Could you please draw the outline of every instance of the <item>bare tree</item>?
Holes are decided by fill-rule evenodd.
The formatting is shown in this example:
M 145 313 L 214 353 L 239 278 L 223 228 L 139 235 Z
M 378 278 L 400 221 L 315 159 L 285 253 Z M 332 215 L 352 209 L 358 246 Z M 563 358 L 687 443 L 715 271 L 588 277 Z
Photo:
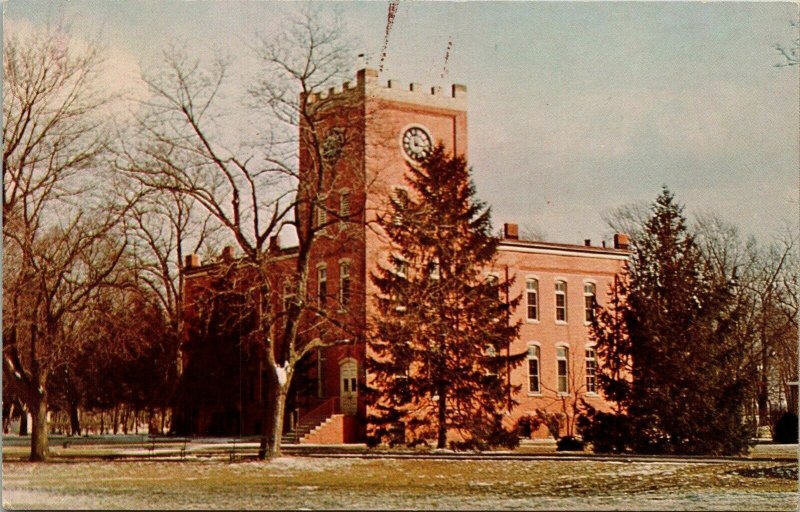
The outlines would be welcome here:
M 337 187 L 338 152 L 324 146 L 331 129 L 322 119 L 340 97 L 320 98 L 314 95 L 340 80 L 348 55 L 338 24 L 328 25 L 308 10 L 281 34 L 258 40 L 253 49 L 261 66 L 258 80 L 250 89 L 247 103 L 259 117 L 259 144 L 226 144 L 225 113 L 221 93 L 227 84 L 230 63 L 219 57 L 208 67 L 175 47 L 165 52 L 163 65 L 145 78 L 152 93 L 139 120 L 141 145 L 125 149 L 127 170 L 148 188 L 185 195 L 203 208 L 236 244 L 240 258 L 222 263 L 221 272 L 229 272 L 232 268 L 249 282 L 255 328 L 250 332 L 269 368 L 271 396 L 267 403 L 260 455 L 279 455 L 286 400 L 297 363 L 306 355 L 330 343 L 309 335 L 323 322 L 336 323 L 317 302 L 307 300 L 309 264 L 317 236 L 344 220 L 339 218 L 338 210 L 327 205 L 327 192 Z M 273 240 L 285 228 L 295 230 L 298 248 L 293 252 L 291 286 L 294 298 L 286 308 L 279 307 L 283 288 L 275 273 L 276 250 Z M 339 134 L 342 155 L 353 133 L 345 127 Z M 353 212 L 353 218 L 360 218 L 359 212 Z
M 783 60 L 775 65 L 777 67 L 781 67 L 792 66 L 800 64 L 800 34 L 789 45 L 781 44 L 777 44 L 773 47 L 781 54 Z M 796 32 L 800 32 L 800 20 L 795 20 L 790 23 Z
M 796 236 L 791 235 L 771 241 L 767 246 L 760 246 L 754 237 L 744 238 L 737 227 L 713 213 L 706 212 L 696 216 L 694 224 L 698 242 L 707 265 L 718 278 L 732 283 L 740 317 L 734 326 L 737 339 L 748 348 L 749 357 L 741 362 L 741 370 L 752 376 L 755 406 L 748 408 L 752 415 L 758 414 L 753 424 L 767 425 L 770 421 L 770 409 L 778 409 L 781 398 L 773 394 L 789 397 L 788 383 L 796 379 L 797 369 L 797 307 L 791 305 L 792 288 L 797 278 Z
M 40 461 L 48 457 L 47 420 L 47 379 L 77 340 L 71 334 L 72 317 L 80 316 L 94 292 L 112 277 L 125 245 L 124 237 L 117 231 L 124 209 L 103 204 L 92 192 L 98 190 L 97 167 L 106 145 L 102 116 L 111 99 L 100 90 L 98 77 L 103 59 L 96 47 L 76 51 L 65 30 L 48 28 L 23 38 L 6 36 L 3 87 L 3 153 L 4 325 L 3 370 L 6 384 L 24 403 L 33 416 L 31 460 Z

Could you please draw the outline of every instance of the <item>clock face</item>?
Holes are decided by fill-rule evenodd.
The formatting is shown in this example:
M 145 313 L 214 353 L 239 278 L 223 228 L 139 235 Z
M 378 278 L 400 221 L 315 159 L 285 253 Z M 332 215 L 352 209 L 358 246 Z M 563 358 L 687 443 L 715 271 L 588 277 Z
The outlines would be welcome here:
M 405 153 L 409 158 L 419 163 L 427 157 L 431 150 L 432 144 L 430 136 L 424 128 L 415 126 L 406 130 L 402 138 L 402 146 Z
M 321 152 L 323 159 L 329 162 L 333 162 L 337 160 L 341 153 L 344 140 L 344 135 L 341 129 L 333 128 L 323 141 L 321 148 Z

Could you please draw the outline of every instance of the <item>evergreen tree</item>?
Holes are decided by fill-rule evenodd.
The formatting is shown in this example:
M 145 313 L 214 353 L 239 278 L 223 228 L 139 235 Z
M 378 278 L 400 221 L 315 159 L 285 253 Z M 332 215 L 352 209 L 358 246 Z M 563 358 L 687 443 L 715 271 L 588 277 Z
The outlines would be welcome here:
M 748 378 L 745 371 L 746 347 L 733 332 L 740 314 L 734 299 L 735 283 L 722 279 L 708 267 L 686 225 L 681 206 L 675 203 L 673 194 L 665 187 L 652 207 L 651 215 L 635 245 L 626 280 L 618 279 L 608 308 L 596 316 L 592 332 L 601 361 L 601 370 L 598 381 L 606 396 L 617 404 L 616 416 L 589 410 L 589 420 L 582 421 L 582 433 L 602 449 L 632 448 L 637 451 L 656 453 L 700 453 L 729 454 L 747 451 L 748 432 L 742 420 Z
M 411 166 L 406 178 L 410 191 L 399 190 L 392 196 L 389 212 L 378 220 L 394 248 L 388 267 L 380 267 L 371 276 L 380 292 L 377 302 L 378 315 L 370 341 L 368 367 L 375 378 L 368 389 L 374 399 L 376 413 L 369 418 L 374 427 L 374 442 L 436 442 L 437 448 L 445 447 L 449 431 L 458 434 L 470 445 L 480 447 L 505 443 L 515 437 L 504 431 L 502 418 L 515 404 L 511 397 L 517 386 L 512 386 L 508 378 L 511 368 L 522 361 L 526 354 L 510 355 L 510 343 L 518 336 L 519 324 L 510 323 L 510 314 L 519 301 L 508 297 L 510 281 L 486 277 L 485 272 L 495 258 L 498 242 L 491 234 L 490 209 L 476 199 L 470 172 L 462 158 L 449 158 L 440 145 L 418 166 Z

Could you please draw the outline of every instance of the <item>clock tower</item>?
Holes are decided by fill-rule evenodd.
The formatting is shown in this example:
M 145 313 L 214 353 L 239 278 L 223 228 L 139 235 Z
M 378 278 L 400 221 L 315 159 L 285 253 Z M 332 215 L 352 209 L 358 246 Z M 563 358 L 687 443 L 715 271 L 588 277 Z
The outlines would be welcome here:
M 320 125 L 316 127 L 321 143 L 321 157 L 326 166 L 325 191 L 326 210 L 351 221 L 327 228 L 314 246 L 309 283 L 310 295 L 322 287 L 331 290 L 348 289 L 347 304 L 336 312 L 342 322 L 367 329 L 372 308 L 372 297 L 377 291 L 369 277 L 378 265 L 386 264 L 391 248 L 375 220 L 387 211 L 393 194 L 407 186 L 404 176 L 409 166 L 418 165 L 436 145 L 441 144 L 449 154 L 467 157 L 466 86 L 454 84 L 446 91 L 439 87 L 424 87 L 418 83 L 402 84 L 395 80 L 380 81 L 376 69 L 363 69 L 357 72 L 356 80 L 308 97 L 307 102 L 319 112 Z M 359 439 L 364 434 L 366 405 L 359 392 L 368 378 L 364 369 L 366 350 L 362 335 L 352 343 L 331 347 L 318 354 L 317 373 L 319 399 L 339 396 L 342 412 L 358 418 Z M 312 157 L 301 142 L 301 169 L 309 168 Z M 326 332 L 327 337 L 353 336 L 349 333 Z M 352 384 L 354 374 L 358 385 Z

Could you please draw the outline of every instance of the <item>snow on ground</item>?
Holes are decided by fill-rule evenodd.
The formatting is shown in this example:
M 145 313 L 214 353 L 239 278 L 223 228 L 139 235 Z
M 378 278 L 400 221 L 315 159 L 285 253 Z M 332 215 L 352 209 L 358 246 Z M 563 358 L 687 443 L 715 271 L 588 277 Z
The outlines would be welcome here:
M 281 457 L 268 462 L 176 461 L 61 462 L 48 464 L 3 463 L 3 504 L 5 508 L 43 508 L 214 509 L 219 508 L 260 509 L 307 508 L 314 509 L 541 509 L 654 510 L 677 509 L 797 510 L 796 464 L 760 462 L 692 463 L 576 461 L 496 460 L 463 461 L 335 458 L 331 457 Z

